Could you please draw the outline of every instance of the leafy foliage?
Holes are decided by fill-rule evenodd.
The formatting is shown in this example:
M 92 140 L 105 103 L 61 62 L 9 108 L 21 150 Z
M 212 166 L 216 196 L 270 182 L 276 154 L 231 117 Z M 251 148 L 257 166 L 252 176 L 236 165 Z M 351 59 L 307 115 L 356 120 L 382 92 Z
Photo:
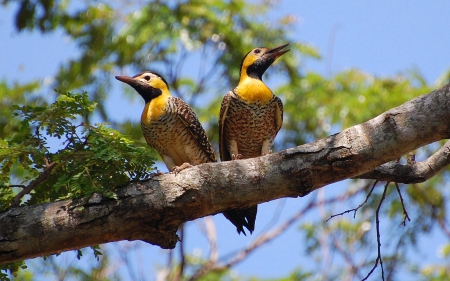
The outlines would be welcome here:
M 7 273 L 5 272 L 9 272 L 11 273 L 15 276 L 17 276 L 17 273 L 20 269 L 25 270 L 27 267 L 22 260 L 17 262 L 11 263 L 7 265 L 2 265 L 0 268 L 0 281 L 9 281 L 10 279 Z
M 38 89 L 39 85 L 35 82 L 25 84 L 21 84 L 15 83 L 12 85 L 3 80 L 0 83 L 0 97 L 2 109 L 0 116 L 0 139 L 3 139 L 10 135 L 18 129 L 19 120 L 15 119 L 11 119 L 12 114 L 13 110 L 12 105 L 19 104 L 23 104 L 26 102 L 38 104 L 42 104 L 43 102 L 41 98 L 37 97 L 30 97 L 26 94 Z
M 89 101 L 87 93 L 75 94 L 61 92 L 57 100 L 52 104 L 46 107 L 38 106 L 14 106 L 16 119 L 19 119 L 19 130 L 9 138 L 0 142 L 0 163 L 2 172 L 0 178 L 0 209 L 7 209 L 16 195 L 16 206 L 20 199 L 12 187 L 20 187 L 31 195 L 21 203 L 26 205 L 77 197 L 95 192 L 102 192 L 109 196 L 114 196 L 114 187 L 125 183 L 129 181 L 148 177 L 156 154 L 146 145 L 139 146 L 116 131 L 109 128 L 103 124 L 94 126 L 82 123 L 74 125 L 79 119 L 95 109 L 95 103 Z M 54 147 L 60 146 L 58 150 L 53 151 Z

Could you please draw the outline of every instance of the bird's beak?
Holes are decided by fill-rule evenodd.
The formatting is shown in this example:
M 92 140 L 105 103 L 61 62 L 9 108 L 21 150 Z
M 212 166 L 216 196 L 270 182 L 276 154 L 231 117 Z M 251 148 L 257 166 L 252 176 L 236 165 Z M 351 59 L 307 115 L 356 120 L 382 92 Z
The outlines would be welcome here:
M 126 76 L 115 76 L 116 79 L 122 82 L 126 83 L 130 85 L 134 83 L 134 81 L 132 77 Z
M 291 50 L 290 49 L 286 50 L 281 50 L 290 44 L 285 44 L 274 48 L 267 51 L 265 55 L 275 59 L 281 56 L 287 52 Z

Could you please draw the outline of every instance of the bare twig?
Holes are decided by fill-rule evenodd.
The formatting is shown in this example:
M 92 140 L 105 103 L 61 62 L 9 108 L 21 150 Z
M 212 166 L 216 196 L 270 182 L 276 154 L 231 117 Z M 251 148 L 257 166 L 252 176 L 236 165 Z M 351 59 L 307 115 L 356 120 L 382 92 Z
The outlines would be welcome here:
M 407 212 L 405 207 L 403 198 L 401 192 L 399 188 L 398 183 L 395 183 L 396 188 L 398 192 L 401 202 L 403 210 L 404 218 L 402 222 L 403 226 L 407 225 L 406 224 L 406 220 L 411 221 L 411 220 Z
M 15 187 L 19 187 L 23 189 L 27 187 L 28 186 L 22 185 L 10 185 L 7 187 L 12 187 L 10 188 Z
M 355 208 L 347 210 L 343 212 L 331 216 L 325 221 L 327 222 L 333 218 L 337 216 L 340 216 L 353 211 L 354 213 L 354 219 L 356 216 L 356 212 L 367 202 L 373 191 L 375 187 L 378 182 L 379 181 L 375 181 L 371 189 L 366 197 L 366 199 L 360 205 Z
M 45 181 L 47 179 L 51 172 L 54 168 L 56 166 L 57 162 L 52 162 L 50 163 L 47 158 L 44 159 L 45 163 L 45 167 L 43 171 L 37 178 L 32 181 L 15 196 L 13 202 L 11 203 L 11 207 L 18 207 L 20 204 L 20 200 L 27 194 L 28 194 L 41 183 Z
M 378 265 L 378 261 L 380 264 L 382 272 L 382 280 L 384 281 L 384 269 L 381 254 L 381 240 L 380 229 L 379 224 L 380 226 L 379 215 L 381 207 L 381 206 L 385 198 L 388 186 L 389 186 L 390 182 L 387 182 L 384 188 L 384 190 L 380 201 L 376 210 L 376 222 L 377 242 L 377 257 L 375 263 L 373 267 L 367 275 L 362 281 L 367 280 L 367 279 L 373 272 Z

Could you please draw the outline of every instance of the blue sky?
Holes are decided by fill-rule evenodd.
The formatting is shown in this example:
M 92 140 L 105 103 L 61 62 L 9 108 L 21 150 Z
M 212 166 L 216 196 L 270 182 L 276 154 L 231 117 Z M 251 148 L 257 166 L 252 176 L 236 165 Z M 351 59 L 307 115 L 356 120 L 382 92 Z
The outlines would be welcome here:
M 419 71 L 429 84 L 434 84 L 445 71 L 450 70 L 450 1 L 390 1 L 384 0 L 372 1 L 280 1 L 280 6 L 272 12 L 274 16 L 289 15 L 295 16 L 297 20 L 294 28 L 291 32 L 292 41 L 308 43 L 318 48 L 323 57 L 321 61 L 307 60 L 306 69 L 329 75 L 351 68 L 355 68 L 379 76 L 392 76 L 412 70 Z M 16 9 L 11 5 L 7 8 L 0 5 L 0 79 L 24 82 L 37 79 L 43 82 L 51 80 L 61 63 L 77 56 L 78 52 L 74 44 L 60 32 L 44 35 L 37 33 L 25 33 L 17 34 L 12 27 L 12 16 Z M 295 226 L 280 238 L 256 252 L 236 269 L 240 274 L 270 277 L 279 277 L 299 266 L 308 264 L 308 259 L 300 246 L 301 238 Z M 257 230 L 253 238 L 262 232 L 279 204 L 284 204 L 281 217 L 285 218 L 296 211 L 319 192 L 315 192 L 306 198 L 284 199 L 260 205 L 257 223 Z M 231 253 L 252 241 L 252 237 L 237 236 L 234 229 L 220 214 L 213 218 L 217 224 L 221 254 Z M 187 240 L 188 251 L 192 251 L 196 248 L 206 250 L 206 242 L 197 229 L 196 223 L 189 223 L 187 227 L 190 234 Z M 164 265 L 166 261 L 159 247 L 144 247 L 142 251 L 148 264 L 159 263 Z M 430 249 L 426 256 L 429 261 L 437 259 L 437 248 L 442 240 L 436 239 L 428 239 L 433 242 L 424 246 Z M 141 109 L 140 99 L 126 107 L 128 117 L 133 118 Z M 119 100 L 120 94 L 116 92 L 108 102 L 110 110 L 120 107 L 124 108 L 123 100 Z M 327 187 L 320 191 L 326 194 L 344 192 L 346 185 L 336 184 Z M 349 203 L 340 207 L 344 210 L 354 206 Z M 150 275 L 155 269 L 149 266 Z M 301 221 L 309 219 L 309 215 Z
M 450 69 L 450 53 L 447 48 L 450 38 L 447 31 L 450 26 L 447 15 L 450 11 L 450 3 L 441 1 L 319 1 L 282 1 L 283 12 L 294 11 L 299 18 L 298 29 L 295 33 L 295 37 L 303 41 L 311 43 L 319 48 L 324 56 L 325 61 L 313 66 L 315 70 L 327 74 L 327 63 L 331 58 L 331 72 L 335 73 L 345 69 L 356 67 L 367 72 L 382 76 L 390 76 L 404 72 L 409 69 L 418 69 L 426 78 L 429 83 L 433 83 L 443 72 Z M 332 58 L 329 54 L 329 37 L 336 30 L 334 43 L 332 48 Z

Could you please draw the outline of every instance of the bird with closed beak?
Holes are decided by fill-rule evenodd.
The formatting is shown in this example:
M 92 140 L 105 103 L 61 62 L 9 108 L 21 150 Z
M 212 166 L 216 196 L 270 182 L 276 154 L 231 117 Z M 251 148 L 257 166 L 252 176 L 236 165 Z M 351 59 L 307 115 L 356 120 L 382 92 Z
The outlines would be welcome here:
M 198 164 L 217 161 L 213 150 L 205 132 L 197 117 L 189 105 L 179 98 L 171 96 L 168 84 L 162 76 L 154 72 L 146 71 L 132 77 L 126 76 L 115 76 L 116 79 L 129 85 L 135 89 L 142 97 L 145 101 L 145 105 L 141 117 L 141 126 L 144 137 L 147 143 L 155 149 L 159 154 L 170 172 L 179 172 L 184 169 Z

